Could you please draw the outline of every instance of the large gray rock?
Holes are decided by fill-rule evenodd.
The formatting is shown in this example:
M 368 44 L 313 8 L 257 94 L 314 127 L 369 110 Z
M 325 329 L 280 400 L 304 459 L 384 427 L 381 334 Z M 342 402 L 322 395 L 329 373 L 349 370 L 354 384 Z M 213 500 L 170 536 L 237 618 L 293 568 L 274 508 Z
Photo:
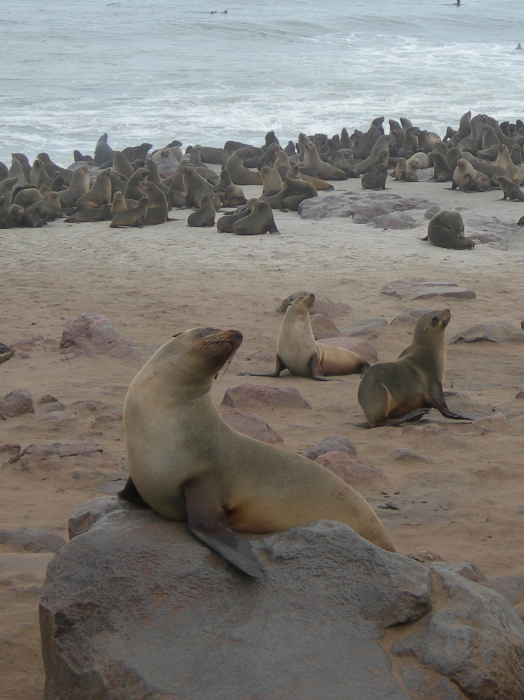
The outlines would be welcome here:
M 42 648 L 46 674 L 45 700 L 95 699 L 128 700 L 187 698 L 194 700 L 337 699 L 402 700 L 458 700 L 462 698 L 520 700 L 524 697 L 524 627 L 505 600 L 495 592 L 465 579 L 444 564 L 425 565 L 373 546 L 342 524 L 323 521 L 271 536 L 250 538 L 266 570 L 262 580 L 248 579 L 189 535 L 184 524 L 170 523 L 148 509 L 141 509 L 104 497 L 83 505 L 69 523 L 74 537 L 50 563 L 41 603 Z
M 456 283 L 446 282 L 431 282 L 423 278 L 416 278 L 409 280 L 404 279 L 394 281 L 387 284 L 381 289 L 381 293 L 402 298 L 406 297 L 414 300 L 419 299 L 426 299 L 438 296 L 465 299 L 471 299 L 476 298 L 476 293 L 472 290 L 459 287 Z
M 497 343 L 507 341 L 524 341 L 524 331 L 515 327 L 510 323 L 504 322 L 489 322 L 487 323 L 480 323 L 469 327 L 457 333 L 449 340 L 449 344 L 453 344 L 462 341 L 467 343 L 485 341 Z

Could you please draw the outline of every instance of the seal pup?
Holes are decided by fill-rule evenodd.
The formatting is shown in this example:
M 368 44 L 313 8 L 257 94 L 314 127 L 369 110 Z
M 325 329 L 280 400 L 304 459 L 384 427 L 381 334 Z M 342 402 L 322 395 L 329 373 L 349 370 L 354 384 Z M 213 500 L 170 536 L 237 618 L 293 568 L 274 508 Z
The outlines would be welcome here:
M 272 374 L 244 373 L 250 376 L 256 376 L 279 377 L 284 368 L 293 374 L 321 381 L 327 381 L 327 376 L 352 374 L 366 371 L 370 366 L 365 358 L 345 348 L 333 345 L 324 344 L 315 340 L 311 326 L 310 311 L 316 296 L 312 293 L 305 293 L 298 297 L 288 305 L 280 329 L 277 342 L 276 363 L 276 369 Z
M 0 364 L 1 364 L 9 360 L 15 353 L 15 349 L 12 348 L 4 343 L 0 343 Z
M 374 365 L 363 375 L 358 391 L 358 401 L 367 419 L 366 423 L 354 424 L 360 427 L 371 428 L 385 426 L 396 426 L 404 422 L 418 420 L 432 408 L 436 408 L 443 416 L 453 419 L 469 419 L 450 410 L 445 400 L 442 386 L 445 370 L 446 356 L 445 330 L 452 316 L 448 309 L 427 312 L 420 317 L 416 324 L 411 345 L 403 351 L 395 362 L 379 363 Z
M 199 209 L 190 213 L 187 219 L 187 225 L 191 227 L 211 227 L 215 225 L 215 218 L 216 212 L 213 200 L 213 194 L 206 194 L 201 199 L 201 204 Z
M 395 169 L 393 173 L 394 177 L 397 181 L 412 182 L 416 182 L 418 178 L 417 177 L 416 173 L 408 168 L 407 161 L 404 157 L 399 157 L 396 164 Z
M 456 210 L 442 210 L 435 215 L 430 221 L 428 225 L 428 235 L 423 240 L 429 240 L 432 245 L 450 249 L 473 249 L 476 243 L 471 239 L 464 236 L 464 223 L 461 214 Z
M 508 198 L 511 200 L 524 201 L 524 193 L 518 184 L 514 182 L 508 178 L 503 176 L 498 176 L 496 179 L 503 193 L 502 199 L 505 200 Z
M 236 567 L 255 578 L 263 573 L 261 565 L 248 540 L 236 534 L 240 532 L 264 534 L 279 532 L 321 519 L 333 520 L 347 524 L 368 541 L 388 551 L 395 551 L 390 537 L 372 508 L 361 495 L 329 470 L 304 457 L 290 453 L 236 432 L 225 423 L 210 397 L 210 389 L 217 374 L 232 357 L 243 340 L 240 331 L 208 328 L 194 328 L 176 335 L 159 349 L 132 381 L 124 403 L 123 417 L 130 478 L 119 496 L 127 500 L 144 502 L 168 520 L 187 521 L 189 532 Z
M 362 174 L 361 184 L 363 189 L 372 189 L 374 190 L 379 189 L 386 190 L 387 170 L 387 165 L 384 163 L 380 163 L 373 169 Z

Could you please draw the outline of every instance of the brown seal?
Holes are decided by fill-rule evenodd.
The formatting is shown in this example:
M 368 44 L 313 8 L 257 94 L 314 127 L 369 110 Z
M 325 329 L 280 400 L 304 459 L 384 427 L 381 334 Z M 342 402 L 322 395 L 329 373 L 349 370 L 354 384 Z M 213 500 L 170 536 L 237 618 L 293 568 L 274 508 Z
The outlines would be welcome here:
M 236 150 L 230 155 L 223 167 L 223 168 L 229 172 L 233 183 L 239 185 L 260 185 L 262 180 L 259 172 L 252 171 L 244 166 L 244 160 L 254 155 L 253 149 L 244 147 Z
M 169 206 L 164 192 L 153 182 L 152 183 L 149 179 L 144 182 L 143 187 L 149 201 L 144 221 L 145 225 L 155 225 L 165 223 L 168 219 L 168 214 Z
M 313 175 L 323 180 L 345 180 L 349 178 L 344 171 L 322 160 L 319 155 L 317 147 L 311 140 L 308 139 L 303 141 L 304 155 L 304 165 L 313 171 Z
M 218 219 L 217 224 L 216 223 L 218 232 L 223 233 L 225 232 L 232 233 L 234 232 L 234 224 L 240 219 L 245 217 L 251 213 L 249 209 L 246 204 L 238 207 L 234 212 L 224 215 Z
M 134 199 L 138 201 L 146 195 L 144 185 L 149 173 L 148 169 L 144 167 L 139 167 L 133 174 L 126 183 L 124 191 L 124 195 L 126 199 Z
M 498 149 L 498 153 L 495 164 L 499 167 L 505 169 L 512 181 L 519 184 L 524 184 L 524 168 L 521 168 L 515 165 L 511 158 L 508 147 L 504 144 L 499 144 Z
M 145 219 L 149 201 L 147 197 L 142 197 L 138 202 L 137 206 L 133 208 L 129 208 L 118 211 L 113 214 L 110 225 L 111 228 L 122 227 L 137 227 L 141 228 L 145 223 Z
M 394 172 L 395 179 L 398 181 L 411 182 L 417 181 L 417 177 L 416 173 L 408 168 L 407 161 L 405 157 L 398 157 Z
M 315 340 L 311 326 L 310 311 L 316 296 L 312 293 L 304 293 L 299 296 L 288 305 L 280 329 L 277 342 L 276 363 L 275 372 L 268 374 L 244 373 L 251 376 L 279 377 L 282 371 L 286 369 L 293 374 L 321 381 L 327 381 L 326 376 L 343 375 L 364 372 L 370 366 L 365 358 L 343 347 L 324 344 Z
M 283 180 L 278 171 L 275 168 L 265 165 L 260 168 L 260 174 L 262 178 L 262 190 L 263 194 L 272 192 L 276 192 L 282 187 Z
M 36 187 L 29 187 L 22 189 L 18 191 L 13 200 L 13 203 L 21 206 L 25 208 L 37 201 L 42 201 L 43 197 L 40 192 Z
M 110 170 L 106 168 L 98 173 L 94 182 L 90 189 L 84 194 L 77 199 L 76 205 L 78 206 L 85 205 L 93 207 L 98 207 L 111 202 L 111 191 Z
M 524 201 L 524 193 L 518 184 L 514 182 L 508 178 L 503 176 L 498 176 L 497 181 L 503 193 L 502 199 L 505 200 L 508 198 L 512 200 Z
M 360 427 L 372 428 L 382 426 L 392 426 L 419 419 L 432 408 L 436 408 L 443 416 L 453 419 L 469 419 L 450 410 L 445 399 L 442 386 L 445 371 L 446 357 L 445 329 L 450 321 L 451 315 L 449 309 L 426 312 L 417 320 L 411 345 L 403 351 L 396 362 L 379 363 L 373 366 L 364 374 L 358 389 L 358 401 L 367 419 L 366 423 L 359 424 Z
M 471 239 L 464 236 L 464 224 L 460 212 L 453 210 L 442 210 L 435 215 L 430 221 L 428 225 L 428 235 L 423 240 L 429 240 L 432 245 L 450 249 L 473 249 L 476 243 Z
M 33 184 L 39 188 L 45 183 L 50 183 L 51 179 L 45 170 L 43 162 L 38 158 L 33 161 L 30 173 L 29 182 Z
M 214 205 L 216 210 L 220 209 L 221 203 L 220 198 L 213 191 L 213 189 L 209 182 L 199 175 L 194 166 L 190 164 L 186 164 L 183 169 L 183 187 L 185 194 L 185 206 L 189 208 L 194 207 L 200 208 L 202 196 L 212 193 Z
M 248 215 L 235 222 L 233 226 L 233 233 L 240 235 L 259 235 L 267 232 L 271 234 L 280 234 L 275 223 L 272 210 L 269 204 L 258 198 L 253 198 L 248 201 L 246 205 L 250 212 Z
M 215 220 L 216 210 L 213 201 L 213 193 L 204 195 L 201 199 L 201 205 L 197 210 L 189 214 L 187 221 L 187 225 L 191 227 L 211 227 L 215 225 Z
M 365 539 L 386 550 L 395 551 L 392 542 L 373 509 L 361 495 L 332 472 L 310 460 L 238 433 L 226 424 L 213 403 L 209 393 L 215 376 L 231 358 L 242 341 L 242 334 L 235 330 L 219 330 L 211 328 L 196 328 L 178 334 L 162 346 L 135 377 L 126 396 L 123 413 L 130 478 L 119 497 L 145 503 L 166 518 L 175 521 L 186 521 L 192 534 L 235 566 L 251 576 L 257 577 L 262 574 L 262 567 L 248 540 L 236 534 L 240 532 L 264 534 L 282 531 L 321 519 L 333 520 L 347 524 Z
M 111 215 L 114 215 L 115 212 L 127 209 L 127 203 L 125 197 L 121 191 L 116 191 L 113 196 L 111 207 Z
M 0 229 L 9 229 L 23 224 L 24 216 L 24 208 L 17 204 L 11 204 L 3 210 L 0 210 Z
M 387 165 L 384 163 L 380 163 L 372 170 L 366 172 L 362 175 L 361 184 L 363 189 L 372 189 L 374 190 L 379 189 L 386 190 L 387 170 Z
M 68 188 L 59 192 L 60 201 L 62 207 L 75 207 L 78 199 L 90 189 L 90 179 L 87 173 L 87 166 L 81 166 L 72 174 L 71 183 Z
M 465 158 L 459 158 L 455 169 L 453 173 L 453 178 L 452 189 L 458 188 L 464 192 L 487 191 L 491 185 L 490 177 L 474 169 L 474 167 Z
M 9 360 L 15 353 L 15 349 L 12 348 L 4 343 L 0 343 L 0 364 L 1 364 Z

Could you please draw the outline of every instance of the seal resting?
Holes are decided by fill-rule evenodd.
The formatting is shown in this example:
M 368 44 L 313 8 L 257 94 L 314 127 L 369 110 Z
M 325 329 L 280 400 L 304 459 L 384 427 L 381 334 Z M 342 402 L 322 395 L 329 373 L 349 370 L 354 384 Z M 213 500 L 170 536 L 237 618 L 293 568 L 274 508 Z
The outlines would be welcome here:
M 363 537 L 383 549 L 395 551 L 387 532 L 372 508 L 362 496 L 333 473 L 305 457 L 294 455 L 236 432 L 225 423 L 209 395 L 215 377 L 241 344 L 243 335 L 235 330 L 219 330 L 211 328 L 194 328 L 178 334 L 161 347 L 135 377 L 126 396 L 123 415 L 130 477 L 120 496 L 126 500 L 143 501 L 166 518 L 176 521 L 186 521 L 192 534 L 241 570 L 253 577 L 261 576 L 262 568 L 247 539 L 237 536 L 237 532 L 274 533 L 322 519 L 329 519 L 347 524 Z
M 428 225 L 428 235 L 423 240 L 429 240 L 432 245 L 450 249 L 473 249 L 475 245 L 474 240 L 464 236 L 464 223 L 461 214 L 456 210 L 442 210 L 435 215 L 430 221 Z
M 313 334 L 310 317 L 310 310 L 314 303 L 316 296 L 312 293 L 307 293 L 299 296 L 288 305 L 281 325 L 277 342 L 276 367 L 274 373 L 268 374 L 245 373 L 251 376 L 259 376 L 278 377 L 285 368 L 293 374 L 321 381 L 327 381 L 326 376 L 351 374 L 366 371 L 370 366 L 365 358 L 345 348 L 333 345 L 324 344 L 316 341 Z
M 416 324 L 411 345 L 403 351 L 395 362 L 379 363 L 373 366 L 364 374 L 358 389 L 358 401 L 367 419 L 366 423 L 357 425 L 368 428 L 399 425 L 404 422 L 418 420 L 432 408 L 438 409 L 443 416 L 453 419 L 469 419 L 450 410 L 445 400 L 442 387 L 445 369 L 446 355 L 445 330 L 452 316 L 448 309 L 427 312 L 420 317 Z

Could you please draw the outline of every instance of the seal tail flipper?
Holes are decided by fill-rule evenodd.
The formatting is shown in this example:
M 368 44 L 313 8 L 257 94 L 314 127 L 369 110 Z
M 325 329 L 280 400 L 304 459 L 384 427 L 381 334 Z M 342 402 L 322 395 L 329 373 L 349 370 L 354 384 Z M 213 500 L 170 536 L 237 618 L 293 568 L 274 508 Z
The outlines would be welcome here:
M 188 528 L 193 535 L 236 567 L 251 577 L 258 578 L 262 576 L 263 570 L 249 542 L 229 529 L 227 518 L 223 507 L 218 504 L 216 498 L 210 495 L 201 481 L 195 480 L 186 483 L 183 488 L 186 504 Z

